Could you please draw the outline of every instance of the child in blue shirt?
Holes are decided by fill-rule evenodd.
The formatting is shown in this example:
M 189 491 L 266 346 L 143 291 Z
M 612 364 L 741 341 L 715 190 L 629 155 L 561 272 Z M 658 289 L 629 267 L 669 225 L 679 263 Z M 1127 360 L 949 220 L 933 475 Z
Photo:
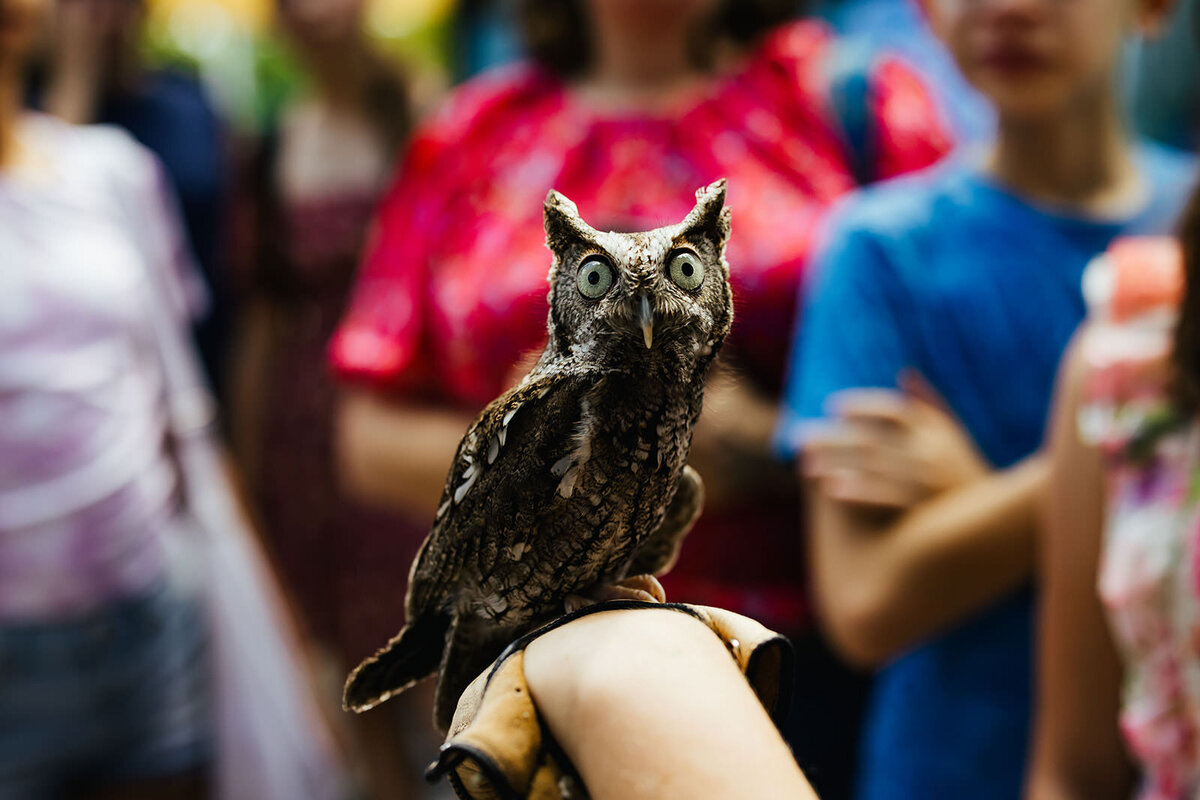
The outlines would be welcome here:
M 1195 172 L 1189 159 L 1129 141 L 1120 116 L 1116 84 L 1122 38 L 1137 22 L 1153 28 L 1169 7 L 1169 0 L 937 0 L 926 4 L 932 23 L 967 77 L 997 107 L 998 137 L 985 154 L 964 154 L 929 171 L 865 192 L 845 205 L 831 224 L 797 333 L 778 441 L 787 453 L 800 451 L 809 500 L 813 583 L 825 627 L 844 654 L 863 665 L 881 665 L 861 747 L 859 800 L 946 798 L 1013 800 L 1020 796 L 1030 721 L 1032 574 L 1045 465 L 1039 454 L 1058 359 L 1084 312 L 1080 281 L 1084 265 L 1118 235 L 1167 231 L 1181 211 Z

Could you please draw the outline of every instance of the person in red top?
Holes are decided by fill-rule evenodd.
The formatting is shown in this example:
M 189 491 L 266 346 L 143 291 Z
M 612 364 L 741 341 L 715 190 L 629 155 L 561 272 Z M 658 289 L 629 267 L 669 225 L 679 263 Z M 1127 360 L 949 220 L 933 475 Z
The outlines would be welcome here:
M 773 462 L 768 446 L 798 292 L 819 224 L 835 201 L 856 186 L 856 156 L 838 119 L 830 87 L 839 44 L 814 21 L 790 22 L 790 2 L 699 0 L 526 0 L 521 11 L 532 60 L 486 74 L 460 87 L 441 111 L 416 132 L 378 216 L 348 311 L 330 344 L 331 365 L 347 387 L 339 425 L 343 478 L 362 496 L 432 522 L 452 454 L 472 416 L 522 375 L 523 358 L 544 345 L 549 254 L 544 245 L 541 202 L 552 187 L 574 200 L 584 218 L 598 228 L 628 231 L 659 227 L 687 214 L 697 188 L 727 176 L 734 228 L 728 252 L 737 313 L 723 358 L 724 376 L 710 388 L 690 459 L 707 483 L 707 506 L 665 585 L 672 599 L 724 606 L 802 639 L 809 630 L 798 500 L 786 468 Z M 900 61 L 884 58 L 870 64 L 861 110 L 869 135 L 870 174 L 882 179 L 934 163 L 951 143 L 920 79 Z

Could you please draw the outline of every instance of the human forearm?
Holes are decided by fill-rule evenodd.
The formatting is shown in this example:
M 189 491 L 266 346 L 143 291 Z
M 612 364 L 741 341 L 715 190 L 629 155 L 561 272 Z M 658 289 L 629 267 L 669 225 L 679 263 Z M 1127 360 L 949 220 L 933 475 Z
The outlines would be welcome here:
M 1027 800 L 1090 800 L 1090 796 L 1078 793 L 1072 787 L 1064 785 L 1046 775 L 1034 776 L 1027 788 L 1025 796 Z
M 755 695 L 719 640 L 701 623 L 681 613 L 637 611 L 605 612 L 580 619 L 535 640 L 526 651 L 524 669 L 539 712 L 569 756 L 595 800 L 685 797 L 697 800 L 737 797 L 764 797 L 815 800 L 815 796 Z
M 1091 773 L 1077 772 L 1070 775 L 1057 774 L 1053 771 L 1035 766 L 1024 795 L 1025 800 L 1126 800 L 1133 795 L 1134 779 L 1126 758 L 1122 756 L 1121 760 Z
M 1038 617 L 1036 720 L 1028 796 L 1034 800 L 1118 800 L 1132 795 L 1135 778 L 1118 726 L 1123 670 L 1097 589 L 1105 523 L 1103 462 L 1099 451 L 1079 438 L 1077 421 L 1086 368 L 1077 344 L 1068 351 L 1057 392 L 1050 447 L 1049 488 L 1043 510 L 1045 531 L 1038 544 L 1040 585 Z
M 745 505 L 749 498 L 759 498 L 766 502 L 778 497 L 794 497 L 797 490 L 788 469 L 772 455 L 770 442 L 779 411 L 777 403 L 744 380 L 721 371 L 711 380 L 706 388 L 703 412 L 696 425 L 688 462 L 705 479 L 705 507 L 709 512 Z
M 935 496 L 898 515 L 871 515 L 812 491 L 814 564 L 820 605 L 833 637 L 848 657 L 859 663 L 876 665 L 988 605 L 1029 577 L 1033 568 L 1038 503 L 1046 480 L 1046 464 L 1036 456 L 1012 467 Z
M 262 429 L 262 419 L 270 350 L 271 310 L 268 303 L 255 297 L 245 301 L 245 309 L 238 320 L 236 346 L 232 351 L 229 373 L 230 385 L 229 390 L 230 404 L 229 429 L 233 452 L 244 478 L 251 487 L 257 484 L 262 463 L 264 444 Z
M 339 411 L 337 436 L 339 469 L 342 481 L 349 491 L 364 501 L 414 516 L 432 518 L 443 491 L 446 475 L 458 443 L 470 422 L 466 415 L 455 411 L 398 404 L 368 392 L 350 391 L 343 397 Z

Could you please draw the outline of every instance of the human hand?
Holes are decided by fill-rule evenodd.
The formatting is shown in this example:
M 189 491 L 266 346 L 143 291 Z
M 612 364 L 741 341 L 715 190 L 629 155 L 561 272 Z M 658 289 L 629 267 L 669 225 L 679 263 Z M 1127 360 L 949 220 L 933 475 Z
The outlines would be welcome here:
M 448 740 L 430 775 L 448 774 L 469 797 L 517 796 L 553 800 L 590 796 L 596 800 L 662 797 L 721 798 L 740 796 L 814 798 L 767 714 L 785 713 L 791 668 L 786 641 L 751 620 L 729 612 L 704 607 L 622 603 L 588 607 L 517 643 L 513 651 L 482 674 L 463 694 Z M 559 747 L 543 746 L 549 732 Z M 586 785 L 586 792 L 574 782 L 577 775 Z
M 835 418 L 834 423 L 815 428 L 806 440 L 801 462 L 804 477 L 818 484 L 825 496 L 846 504 L 888 510 L 903 510 L 937 494 L 983 477 L 991 471 L 961 423 L 949 412 L 945 403 L 923 377 L 913 371 L 900 375 L 900 391 L 873 389 L 850 389 L 831 397 Z

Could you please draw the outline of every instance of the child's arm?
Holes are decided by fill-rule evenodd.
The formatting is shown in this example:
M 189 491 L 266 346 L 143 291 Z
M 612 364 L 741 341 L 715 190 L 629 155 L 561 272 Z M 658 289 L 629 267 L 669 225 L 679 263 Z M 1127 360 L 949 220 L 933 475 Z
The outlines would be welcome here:
M 824 623 L 844 655 L 863 665 L 876 665 L 984 607 L 1029 577 L 1033 567 L 1037 503 L 1046 480 L 1045 461 L 1036 455 L 1007 470 L 992 472 L 919 502 L 906 510 L 879 509 L 832 498 L 820 479 L 809 478 L 810 537 L 815 586 Z
M 367 503 L 405 513 L 416 518 L 432 519 L 444 487 L 445 479 L 459 441 L 471 421 L 470 417 L 456 410 L 422 406 L 395 400 L 377 392 L 352 388 L 343 393 L 336 421 L 337 456 L 340 479 L 350 494 Z
M 915 324 L 913 276 L 905 273 L 892 250 L 896 238 L 875 231 L 876 213 L 866 196 L 858 205 L 851 203 L 832 229 L 818 261 L 793 354 L 779 437 L 782 451 L 800 448 L 809 493 L 811 566 L 818 608 L 835 641 L 852 660 L 871 665 L 890 657 L 989 604 L 1028 577 L 1032 571 L 1035 502 L 1043 482 L 1043 467 L 1038 459 L 998 474 L 981 458 L 968 434 L 922 380 L 906 373 L 923 359 L 922 332 Z
M 1102 468 L 1098 451 L 1079 441 L 1076 424 L 1082 366 L 1073 348 L 1064 369 L 1051 440 L 1050 488 L 1039 555 L 1042 578 L 1039 642 L 1038 699 L 1034 755 L 1028 795 L 1033 800 L 1084 800 L 1131 797 L 1133 789 L 1133 773 L 1117 728 L 1121 667 L 1109 634 L 1096 586 L 1104 521 Z

